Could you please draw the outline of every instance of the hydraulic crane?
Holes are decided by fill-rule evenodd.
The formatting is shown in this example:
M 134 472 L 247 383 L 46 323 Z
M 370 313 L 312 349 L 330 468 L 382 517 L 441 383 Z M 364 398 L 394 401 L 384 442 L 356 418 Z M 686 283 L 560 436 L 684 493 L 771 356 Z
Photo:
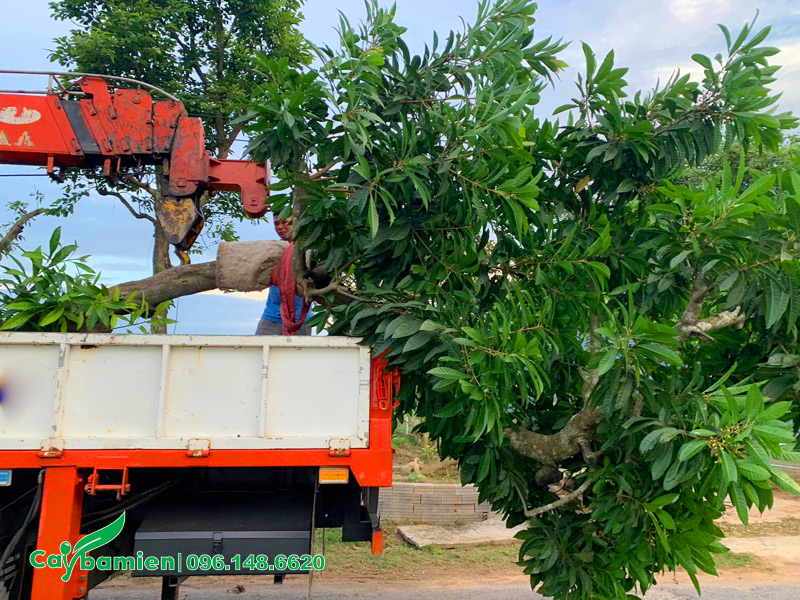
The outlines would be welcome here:
M 127 78 L 92 74 L 0 70 L 0 73 L 20 75 L 46 75 L 49 79 L 47 90 L 0 90 L 0 164 L 42 166 L 55 180 L 63 180 L 63 170 L 74 168 L 99 172 L 114 183 L 126 174 L 150 166 L 157 167 L 162 206 L 158 213 L 159 221 L 169 242 L 174 246 L 183 264 L 189 261 L 187 251 L 195 241 L 204 224 L 201 200 L 205 194 L 221 191 L 240 192 L 245 213 L 253 219 L 266 215 L 270 172 L 269 165 L 240 160 L 221 160 L 213 158 L 206 149 L 204 129 L 200 118 L 190 116 L 179 99 L 153 86 Z M 154 99 L 151 90 L 162 98 Z

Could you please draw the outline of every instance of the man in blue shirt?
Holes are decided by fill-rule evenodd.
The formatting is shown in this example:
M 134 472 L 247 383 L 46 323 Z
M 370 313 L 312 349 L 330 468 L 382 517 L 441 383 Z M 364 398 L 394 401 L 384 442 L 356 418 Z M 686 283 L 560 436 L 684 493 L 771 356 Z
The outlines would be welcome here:
M 278 286 L 271 286 L 265 308 L 257 327 L 255 335 L 283 335 L 283 328 L 281 316 L 281 296 Z M 273 213 L 273 220 L 276 233 L 282 240 L 289 241 L 291 237 L 292 225 L 292 218 L 280 219 L 278 213 Z M 296 307 L 295 311 L 296 317 L 299 321 L 303 303 L 301 297 L 295 296 Z M 311 335 L 311 328 L 304 325 L 294 335 Z

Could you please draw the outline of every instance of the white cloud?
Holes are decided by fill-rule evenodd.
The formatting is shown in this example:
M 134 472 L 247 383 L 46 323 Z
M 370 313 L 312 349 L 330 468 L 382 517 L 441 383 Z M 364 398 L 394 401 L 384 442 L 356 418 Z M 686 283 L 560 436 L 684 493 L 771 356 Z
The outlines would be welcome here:
M 687 22 L 694 20 L 706 12 L 713 12 L 721 18 L 731 10 L 731 4 L 729 0 L 674 0 L 669 8 L 670 12 L 680 21 Z

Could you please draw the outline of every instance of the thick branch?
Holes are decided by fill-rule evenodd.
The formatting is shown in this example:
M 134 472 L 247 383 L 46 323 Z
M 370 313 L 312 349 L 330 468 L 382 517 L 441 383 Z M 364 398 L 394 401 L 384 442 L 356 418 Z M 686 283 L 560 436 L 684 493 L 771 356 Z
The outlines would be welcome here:
M 596 427 L 602 416 L 602 412 L 600 408 L 582 410 L 574 415 L 564 427 L 558 432 L 550 435 L 542 434 L 523 429 L 505 428 L 504 433 L 505 437 L 510 440 L 512 449 L 518 454 L 533 459 L 547 466 L 554 467 L 581 452 L 583 446 L 591 440 Z
M 236 139 L 243 129 L 244 125 L 240 124 L 235 126 L 229 136 L 224 140 L 219 140 L 220 144 L 218 152 L 218 158 L 223 160 L 227 158 L 230 152 L 232 146 Z
M 119 284 L 120 296 L 126 298 L 137 292 L 137 297 L 143 296 L 151 307 L 155 307 L 160 303 L 184 296 L 216 289 L 216 262 L 211 262 L 186 265 L 162 271 L 146 279 Z M 114 293 L 113 287 L 109 292 Z
M 186 265 L 165 270 L 145 279 L 124 283 L 117 286 L 122 297 L 128 297 L 135 293 L 142 295 L 151 307 L 173 299 L 222 287 L 228 291 L 240 291 L 245 292 L 269 287 L 272 272 L 277 265 L 286 246 L 286 242 L 276 241 L 245 242 L 222 244 L 218 253 L 218 261 Z M 222 274 L 217 270 L 225 270 Z
M 690 338 L 695 337 L 711 342 L 716 340 L 708 334 L 710 332 L 731 326 L 741 329 L 747 321 L 747 315 L 741 312 L 740 306 L 731 311 L 724 311 L 701 320 L 689 325 L 683 325 L 679 324 L 678 329 L 681 334 L 679 340 L 683 342 Z
M 731 326 L 739 328 L 743 327 L 747 318 L 745 314 L 741 313 L 741 307 L 737 307 L 734 311 L 725 311 L 708 317 L 704 319 L 699 319 L 704 303 L 712 287 L 704 283 L 700 276 L 693 281 L 692 294 L 688 304 L 679 322 L 675 327 L 680 334 L 678 342 L 682 343 L 691 338 L 697 338 L 712 342 L 716 340 L 708 334 L 716 330 Z
M 46 212 L 46 209 L 38 208 L 21 216 L 12 226 L 0 242 L 0 255 L 4 254 L 14 241 L 22 232 L 27 223 L 32 219 Z

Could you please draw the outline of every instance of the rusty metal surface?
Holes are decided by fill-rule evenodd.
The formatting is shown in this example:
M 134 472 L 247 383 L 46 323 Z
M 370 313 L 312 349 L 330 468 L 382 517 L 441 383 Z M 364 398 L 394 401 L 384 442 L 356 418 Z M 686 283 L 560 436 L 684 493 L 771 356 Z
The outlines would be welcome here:
M 159 222 L 164 230 L 166 238 L 170 243 L 181 250 L 188 251 L 194 243 L 204 225 L 204 219 L 194 199 L 190 197 L 179 198 L 175 197 L 169 197 L 164 200 L 158 215 Z
M 114 179 L 121 173 L 135 171 L 146 165 L 161 167 L 168 183 L 167 213 L 160 217 L 170 243 L 177 247 L 183 263 L 203 224 L 203 217 L 195 200 L 202 194 L 217 191 L 240 192 L 245 212 L 252 218 L 262 217 L 268 210 L 270 165 L 237 160 L 215 160 L 205 150 L 205 136 L 201 119 L 188 115 L 183 104 L 175 98 L 154 102 L 147 90 L 110 87 L 105 76 L 85 75 L 65 86 L 51 78 L 47 93 L 36 95 L 0 93 L 0 163 L 45 166 L 51 174 L 56 169 L 72 167 L 91 169 L 102 168 L 104 174 Z M 78 88 L 83 94 L 73 101 L 65 99 Z

